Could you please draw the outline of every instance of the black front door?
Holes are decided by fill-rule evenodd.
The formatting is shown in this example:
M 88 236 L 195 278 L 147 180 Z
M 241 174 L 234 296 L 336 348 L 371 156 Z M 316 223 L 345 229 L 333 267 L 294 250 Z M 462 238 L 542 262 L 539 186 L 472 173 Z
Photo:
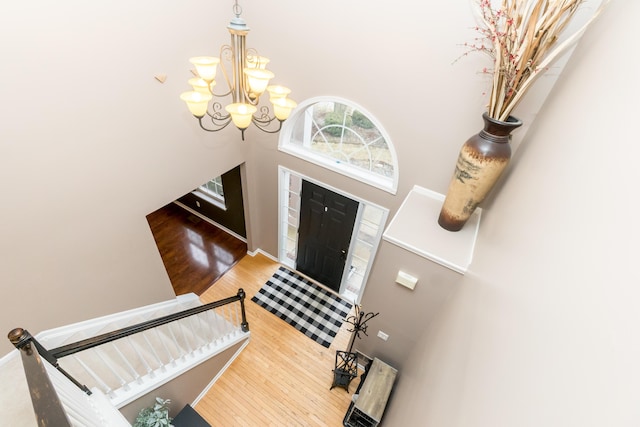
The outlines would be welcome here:
M 314 184 L 303 180 L 302 185 L 300 217 L 296 266 L 297 270 L 334 290 L 339 292 L 350 242 L 358 209 L 358 202 Z

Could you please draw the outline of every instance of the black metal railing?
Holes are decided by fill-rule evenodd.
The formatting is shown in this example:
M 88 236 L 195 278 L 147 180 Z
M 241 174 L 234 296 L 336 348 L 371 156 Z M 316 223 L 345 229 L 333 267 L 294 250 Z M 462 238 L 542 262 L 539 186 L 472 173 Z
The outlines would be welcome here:
M 239 289 L 238 294 L 232 297 L 161 317 L 110 332 L 63 346 L 48 350 L 52 357 L 56 359 L 80 352 L 95 347 L 151 329 L 210 310 L 238 301 L 240 302 L 242 319 L 241 327 L 243 332 L 247 332 L 249 328 L 246 318 L 244 300 L 246 295 L 243 289 Z
M 240 327 L 243 332 L 249 331 L 244 302 L 246 295 L 244 290 L 240 288 L 235 296 L 181 311 L 106 333 L 51 349 L 46 349 L 26 330 L 22 328 L 16 328 L 9 332 L 8 337 L 11 342 L 21 353 L 33 405 L 40 426 L 64 426 L 69 425 L 66 416 L 40 357 L 46 360 L 81 390 L 90 395 L 91 391 L 63 369 L 58 363 L 58 359 L 164 325 L 236 302 L 240 303 L 241 320 Z

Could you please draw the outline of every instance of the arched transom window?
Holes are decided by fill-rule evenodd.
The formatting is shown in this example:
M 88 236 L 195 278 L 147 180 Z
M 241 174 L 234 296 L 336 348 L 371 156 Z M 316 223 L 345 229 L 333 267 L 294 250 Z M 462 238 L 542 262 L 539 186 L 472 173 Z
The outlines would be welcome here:
M 329 98 L 314 98 L 301 104 L 284 124 L 279 143 L 280 150 L 304 159 L 395 194 L 397 189 L 398 171 L 396 154 L 388 136 L 380 124 L 363 108 L 343 99 Z

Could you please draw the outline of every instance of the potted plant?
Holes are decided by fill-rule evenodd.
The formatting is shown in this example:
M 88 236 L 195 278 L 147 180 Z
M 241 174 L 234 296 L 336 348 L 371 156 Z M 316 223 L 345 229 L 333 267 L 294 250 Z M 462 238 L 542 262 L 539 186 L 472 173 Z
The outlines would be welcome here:
M 168 406 L 170 403 L 170 399 L 163 399 L 159 397 L 156 397 L 154 405 L 151 407 L 143 408 L 139 413 L 132 427 L 172 427 L 171 420 L 173 419 L 169 417 L 169 411 Z
M 510 141 L 511 132 L 523 124 L 520 120 L 512 116 L 512 112 L 528 92 L 534 83 L 566 50 L 577 42 L 586 29 L 610 0 L 603 0 L 583 25 L 571 32 L 567 32 L 580 7 L 593 4 L 594 0 L 473 0 L 479 23 L 475 28 L 479 35 L 473 42 L 465 44 L 469 52 L 478 52 L 488 55 L 492 64 L 482 71 L 492 76 L 491 89 L 486 111 L 483 115 L 484 129 L 477 135 L 472 136 L 462 147 L 438 221 L 441 226 L 450 231 L 460 230 L 497 181 L 509 162 L 511 154 Z

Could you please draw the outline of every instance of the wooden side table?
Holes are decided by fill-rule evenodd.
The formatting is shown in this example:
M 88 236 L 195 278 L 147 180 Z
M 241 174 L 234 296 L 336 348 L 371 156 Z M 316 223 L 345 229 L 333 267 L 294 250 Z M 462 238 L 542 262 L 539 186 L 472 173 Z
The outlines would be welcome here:
M 379 425 L 394 383 L 397 375 L 397 370 L 375 357 L 363 385 L 355 402 L 350 408 L 344 422 L 344 427 L 375 427 Z

